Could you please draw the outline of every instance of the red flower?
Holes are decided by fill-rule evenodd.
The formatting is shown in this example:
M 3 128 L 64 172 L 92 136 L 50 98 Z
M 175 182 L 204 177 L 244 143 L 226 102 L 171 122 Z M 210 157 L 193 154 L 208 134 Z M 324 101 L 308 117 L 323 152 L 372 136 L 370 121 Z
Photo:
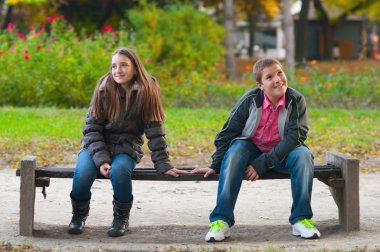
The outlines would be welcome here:
M 152 63 L 151 62 L 151 59 L 149 58 L 148 58 L 144 61 L 148 64 Z
M 45 29 L 46 25 L 45 24 L 41 24 L 41 29 Z
M 28 55 L 25 55 L 24 58 L 25 60 L 29 60 L 30 59 Z
M 24 35 L 20 33 L 17 34 L 17 35 L 19 39 L 24 39 Z
M 30 52 L 26 49 L 25 51 L 24 49 L 24 53 L 27 54 Z
M 62 16 L 61 14 L 60 19 L 63 20 L 65 19 L 63 14 Z
M 0 55 L 4 54 L 3 53 L 2 49 L 1 51 L 0 49 Z
M 114 30 L 111 25 L 108 25 L 106 26 L 102 29 L 101 30 L 102 33 L 107 33 L 105 32 L 114 33 Z
M 54 42 L 58 40 L 54 37 L 52 37 L 52 41 Z
M 37 45 L 36 48 L 38 50 L 39 50 L 43 47 L 41 45 Z
M 7 29 L 5 30 L 11 30 L 15 29 L 15 25 L 11 23 L 8 23 L 7 25 Z
M 79 43 L 81 43 L 81 40 L 79 39 L 76 41 Z
M 30 31 L 34 31 L 34 27 L 32 26 L 31 26 L 27 29 Z
M 47 17 L 47 21 L 50 23 L 53 23 L 54 21 L 55 20 L 50 17 Z
M 59 15 L 58 13 L 54 13 L 52 16 L 53 19 L 55 19 L 60 16 Z

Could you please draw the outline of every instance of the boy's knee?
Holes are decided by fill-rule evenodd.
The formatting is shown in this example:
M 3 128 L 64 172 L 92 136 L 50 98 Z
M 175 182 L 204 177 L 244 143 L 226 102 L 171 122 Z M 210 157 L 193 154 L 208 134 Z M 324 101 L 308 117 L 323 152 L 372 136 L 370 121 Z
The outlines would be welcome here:
M 308 148 L 302 146 L 293 151 L 290 156 L 295 160 L 302 162 L 309 162 L 313 163 L 313 156 L 311 152 Z

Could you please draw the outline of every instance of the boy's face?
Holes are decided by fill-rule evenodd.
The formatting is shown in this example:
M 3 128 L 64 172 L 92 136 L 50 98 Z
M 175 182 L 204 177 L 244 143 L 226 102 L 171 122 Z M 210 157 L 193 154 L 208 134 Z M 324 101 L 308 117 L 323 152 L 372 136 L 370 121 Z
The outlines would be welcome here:
M 257 82 L 258 87 L 267 95 L 273 106 L 274 105 L 275 105 L 281 97 L 285 94 L 287 87 L 287 78 L 280 65 L 276 64 L 273 64 L 263 69 L 262 74 L 261 83 Z

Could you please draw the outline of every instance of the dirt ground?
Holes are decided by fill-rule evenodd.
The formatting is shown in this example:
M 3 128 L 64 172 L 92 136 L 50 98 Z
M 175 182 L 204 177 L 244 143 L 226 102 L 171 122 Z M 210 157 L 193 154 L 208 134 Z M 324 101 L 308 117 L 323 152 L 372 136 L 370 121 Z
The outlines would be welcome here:
M 51 185 L 47 189 L 47 199 L 43 199 L 40 188 L 36 189 L 35 232 L 33 237 L 25 237 L 18 235 L 19 208 L 19 177 L 15 177 L 15 169 L 1 168 L 0 173 L 0 241 L 16 244 L 29 244 L 44 249 L 51 249 L 55 251 L 157 251 L 168 250 L 174 246 L 178 249 L 194 251 L 220 249 L 255 250 L 271 247 L 294 251 L 305 250 L 333 249 L 350 250 L 361 248 L 380 250 L 380 173 L 362 173 L 360 179 L 361 230 L 357 232 L 346 233 L 338 226 L 338 210 L 326 185 L 314 179 L 314 186 L 312 203 L 315 219 L 322 236 L 320 240 L 304 240 L 292 236 L 288 219 L 291 203 L 290 187 L 289 180 L 278 180 L 250 182 L 244 182 L 235 210 L 236 225 L 231 229 L 232 237 L 223 243 L 206 243 L 203 239 L 208 230 L 208 216 L 215 203 L 217 186 L 217 182 L 166 182 L 134 181 L 133 188 L 135 200 L 131 213 L 130 228 L 126 236 L 111 239 L 106 233 L 112 219 L 112 189 L 108 180 L 98 180 L 94 182 L 90 214 L 86 223 L 85 233 L 77 236 L 67 234 L 66 229 L 71 217 L 69 194 L 71 187 L 71 179 L 51 179 Z

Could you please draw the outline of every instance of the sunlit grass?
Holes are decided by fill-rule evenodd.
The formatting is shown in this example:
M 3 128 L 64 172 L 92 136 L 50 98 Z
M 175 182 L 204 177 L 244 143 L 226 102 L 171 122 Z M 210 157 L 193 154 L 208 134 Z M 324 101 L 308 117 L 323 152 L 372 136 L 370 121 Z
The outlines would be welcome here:
M 75 162 L 75 155 L 80 147 L 81 133 L 87 109 L 24 108 L 2 107 L 0 111 L 0 153 L 3 164 L 14 167 L 18 166 L 19 160 L 26 155 L 38 155 L 39 165 L 67 164 Z M 363 158 L 369 155 L 380 155 L 380 131 L 376 128 L 380 123 L 380 112 L 372 110 L 313 109 L 309 109 L 309 123 L 310 129 L 307 144 L 314 152 L 317 160 L 322 160 L 324 150 L 337 150 L 359 158 Z M 199 156 L 203 156 L 202 163 L 214 150 L 213 142 L 215 136 L 222 127 L 229 114 L 229 109 L 201 108 L 188 109 L 184 108 L 166 108 L 167 120 L 165 124 L 170 154 L 175 161 L 186 157 L 186 162 L 182 161 L 178 164 L 186 165 L 192 162 L 200 162 Z

